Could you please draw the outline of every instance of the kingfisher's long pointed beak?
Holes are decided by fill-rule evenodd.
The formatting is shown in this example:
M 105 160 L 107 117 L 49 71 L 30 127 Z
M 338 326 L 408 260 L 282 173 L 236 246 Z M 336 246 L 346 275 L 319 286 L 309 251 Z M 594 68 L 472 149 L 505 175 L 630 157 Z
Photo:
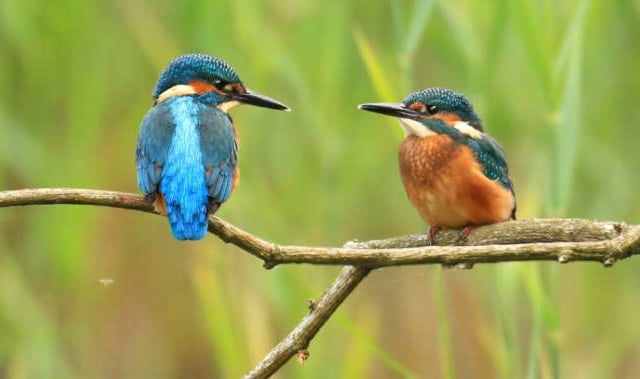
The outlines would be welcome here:
M 417 120 L 423 117 L 420 113 L 412 109 L 408 108 L 402 103 L 367 103 L 358 105 L 358 109 L 364 110 L 368 111 L 401 118 L 406 118 L 414 120 Z
M 282 103 L 266 96 L 253 91 L 247 89 L 245 93 L 233 92 L 229 94 L 233 99 L 241 103 L 253 105 L 261 107 L 273 109 L 287 111 L 291 111 L 288 107 Z

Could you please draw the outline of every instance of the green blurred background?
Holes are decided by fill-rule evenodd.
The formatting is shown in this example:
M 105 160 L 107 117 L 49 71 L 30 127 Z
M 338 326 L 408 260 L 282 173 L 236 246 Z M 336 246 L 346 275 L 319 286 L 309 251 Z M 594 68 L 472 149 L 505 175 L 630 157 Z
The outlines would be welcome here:
M 241 186 L 217 215 L 266 239 L 285 244 L 328 245 L 419 232 L 427 228 L 408 203 L 400 182 L 395 155 L 403 133 L 394 120 L 358 111 L 357 103 L 401 100 L 409 92 L 431 86 L 451 87 L 471 97 L 489 132 L 501 142 L 507 152 L 519 202 L 519 217 L 579 217 L 640 222 L 638 139 L 640 120 L 640 0 L 400 1 L 237 0 L 232 2 L 144 0 L 86 1 L 0 0 L 0 188 L 81 187 L 137 192 L 133 159 L 139 123 L 150 105 L 150 93 L 161 70 L 175 55 L 198 51 L 223 57 L 238 71 L 247 86 L 287 103 L 294 111 L 289 114 L 244 106 L 231 112 L 241 135 Z M 235 378 L 247 371 L 306 314 L 306 300 L 320 295 L 337 274 L 338 267 L 285 266 L 266 272 L 259 261 L 211 236 L 198 243 L 180 243 L 172 239 L 165 219 L 135 212 L 94 207 L 50 206 L 0 210 L 0 378 Z M 312 342 L 310 359 L 302 366 L 292 361 L 276 375 L 283 378 L 640 378 L 640 265 L 634 258 L 608 270 L 596 264 L 517 263 L 479 266 L 470 271 L 421 266 L 377 270 L 361 285 Z

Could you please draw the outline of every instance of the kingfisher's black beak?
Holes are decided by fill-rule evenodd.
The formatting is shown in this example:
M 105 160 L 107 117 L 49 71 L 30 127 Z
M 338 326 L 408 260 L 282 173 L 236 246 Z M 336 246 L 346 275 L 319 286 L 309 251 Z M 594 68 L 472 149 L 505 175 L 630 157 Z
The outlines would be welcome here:
M 282 103 L 266 96 L 250 90 L 246 88 L 246 92 L 242 93 L 238 92 L 229 92 L 229 95 L 232 99 L 244 104 L 248 104 L 277 110 L 290 111 L 288 107 Z
M 416 120 L 423 118 L 423 116 L 418 112 L 412 109 L 408 108 L 402 103 L 367 103 L 358 105 L 358 109 L 364 110 L 368 111 L 401 118 L 406 118 Z

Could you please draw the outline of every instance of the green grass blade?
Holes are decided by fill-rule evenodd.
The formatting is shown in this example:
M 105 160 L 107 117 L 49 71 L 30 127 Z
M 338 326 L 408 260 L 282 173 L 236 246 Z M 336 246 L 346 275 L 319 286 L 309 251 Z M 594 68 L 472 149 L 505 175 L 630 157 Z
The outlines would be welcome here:
M 473 30 L 476 26 L 473 20 L 474 16 L 473 11 L 469 11 L 471 7 L 460 3 L 438 0 L 437 5 L 447 26 L 451 30 L 447 39 L 448 43 L 455 43 L 461 50 L 464 55 L 459 58 L 468 64 L 473 64 L 476 59 L 480 54 L 480 46 L 478 33 Z
M 560 57 L 556 65 L 556 72 L 561 72 L 566 60 L 566 77 L 562 94 L 558 122 L 555 132 L 554 187 L 552 189 L 552 200 L 551 208 L 556 216 L 564 215 L 568 206 L 573 186 L 573 173 L 576 162 L 579 131 L 582 121 L 581 117 L 583 36 L 584 22 L 589 0 L 582 0 L 578 9 L 575 20 L 567 33 L 566 41 L 560 53 Z
M 418 48 L 426 27 L 433 8 L 434 2 L 431 0 L 415 0 L 414 8 L 411 13 L 412 17 L 409 23 L 407 34 L 404 38 L 404 43 L 401 54 L 401 61 L 404 65 L 408 65 L 412 60 Z
M 359 53 L 373 84 L 374 89 L 381 100 L 387 102 L 398 101 L 399 96 L 397 96 L 388 78 L 390 77 L 388 69 L 383 67 L 380 61 L 376 56 L 371 45 L 365 36 L 356 28 L 353 32 L 353 36 Z
M 347 347 L 341 373 L 339 377 L 343 379 L 364 378 L 371 377 L 370 370 L 373 354 L 362 342 L 360 338 L 353 336 Z M 380 315 L 374 307 L 365 305 L 358 308 L 357 315 L 351 318 L 357 320 L 351 325 L 358 325 L 360 329 L 374 332 L 380 330 L 380 323 L 379 319 Z M 379 338 L 377 335 L 371 335 L 371 342 Z
M 582 38 L 585 25 L 587 12 L 590 4 L 590 0 L 581 0 L 575 13 L 576 13 L 566 34 L 557 56 L 554 67 L 554 80 L 560 80 L 562 74 L 569 63 L 572 52 L 575 48 L 576 43 Z
M 551 78 L 552 69 L 550 61 L 551 53 L 543 38 L 545 30 L 545 25 L 541 25 L 535 18 L 536 13 L 535 9 L 536 3 L 529 1 L 521 1 L 516 4 L 512 1 L 511 5 L 511 13 L 515 17 L 514 22 L 524 49 L 528 62 L 531 67 L 544 96 L 547 105 L 551 106 L 556 103 L 556 97 Z
M 217 364 L 224 377 L 232 378 L 241 376 L 249 363 L 245 361 L 245 350 L 241 344 L 241 339 L 236 331 L 241 330 L 241 325 L 231 312 L 230 308 L 226 306 L 230 301 L 221 285 L 221 275 L 216 275 L 208 268 L 211 264 L 193 265 L 192 278 L 207 320 L 208 332 L 216 350 Z
M 436 312 L 438 317 L 438 333 L 439 358 L 441 370 L 441 377 L 447 379 L 456 379 L 455 368 L 456 362 L 454 358 L 452 347 L 451 327 L 449 322 L 448 309 L 444 292 L 443 282 L 443 276 L 440 270 L 436 271 L 432 270 L 432 286 L 434 294 Z
M 406 13 L 403 8 L 404 5 L 403 2 L 392 0 L 390 1 L 391 11 L 391 18 L 395 37 L 399 46 L 403 44 L 403 40 L 405 37 L 405 21 Z
M 366 330 L 357 325 L 345 317 L 341 314 L 337 314 L 336 318 L 342 326 L 345 329 L 374 356 L 382 362 L 383 364 L 402 378 L 409 379 L 418 379 L 420 376 L 413 372 L 382 348 L 379 345 L 369 334 Z

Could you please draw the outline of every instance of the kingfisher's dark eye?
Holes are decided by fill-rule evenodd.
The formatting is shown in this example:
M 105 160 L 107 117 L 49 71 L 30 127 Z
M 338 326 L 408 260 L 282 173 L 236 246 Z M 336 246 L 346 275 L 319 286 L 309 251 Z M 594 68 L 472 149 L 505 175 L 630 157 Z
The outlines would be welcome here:
M 214 80 L 212 84 L 218 89 L 222 90 L 228 83 L 220 79 L 216 79 L 218 80 Z
M 246 92 L 240 83 L 233 83 L 219 79 L 216 80 L 212 82 L 216 89 L 222 92 Z
M 431 115 L 433 115 L 439 112 L 439 108 L 435 105 L 427 105 L 426 109 L 428 114 Z

